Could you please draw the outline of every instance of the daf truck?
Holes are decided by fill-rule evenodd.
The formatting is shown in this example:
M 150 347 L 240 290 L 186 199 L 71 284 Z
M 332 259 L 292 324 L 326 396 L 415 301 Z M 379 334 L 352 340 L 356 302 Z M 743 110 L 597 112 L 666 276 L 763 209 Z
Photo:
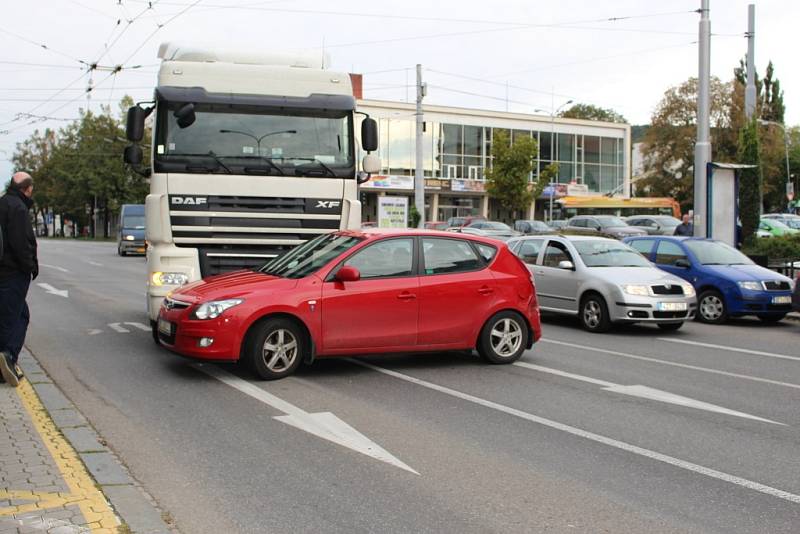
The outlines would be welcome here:
M 377 149 L 377 122 L 358 115 L 349 74 L 328 71 L 325 58 L 222 51 L 165 43 L 159 48 L 160 67 L 153 102 L 141 102 L 128 110 L 127 136 L 131 144 L 125 149 L 125 161 L 150 179 L 150 191 L 145 200 L 147 254 L 147 311 L 154 326 L 164 297 L 179 286 L 212 275 L 243 268 L 253 268 L 322 233 L 360 227 L 361 218 L 358 185 L 380 170 L 380 159 L 369 153 Z M 151 116 L 152 131 L 150 167 L 144 165 L 142 145 L 146 120 Z M 361 132 L 360 141 L 354 133 L 359 122 Z

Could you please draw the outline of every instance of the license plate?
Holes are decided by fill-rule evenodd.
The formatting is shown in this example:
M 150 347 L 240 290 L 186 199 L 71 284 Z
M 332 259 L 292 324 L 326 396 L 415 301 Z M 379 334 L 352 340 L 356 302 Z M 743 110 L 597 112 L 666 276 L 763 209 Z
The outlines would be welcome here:
M 687 311 L 687 304 L 684 302 L 658 302 L 657 305 L 657 311 Z
M 143 248 L 137 248 L 136 251 L 138 253 L 144 253 L 145 251 L 145 249 Z
M 159 317 L 158 322 L 158 331 L 168 336 L 170 336 L 172 332 L 172 324 L 169 322 Z
M 791 296 L 776 296 L 772 297 L 772 303 L 775 304 L 791 304 Z

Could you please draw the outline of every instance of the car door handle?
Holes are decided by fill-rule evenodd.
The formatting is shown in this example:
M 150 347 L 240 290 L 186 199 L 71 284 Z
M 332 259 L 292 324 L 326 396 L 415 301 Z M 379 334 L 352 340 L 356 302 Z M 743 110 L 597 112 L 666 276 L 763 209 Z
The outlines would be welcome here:
M 407 301 L 416 299 L 416 295 L 411 293 L 405 292 L 398 295 L 397 294 L 397 298 L 401 300 Z
M 488 295 L 492 294 L 494 290 L 489 287 L 485 286 L 478 289 L 478 291 L 481 295 Z

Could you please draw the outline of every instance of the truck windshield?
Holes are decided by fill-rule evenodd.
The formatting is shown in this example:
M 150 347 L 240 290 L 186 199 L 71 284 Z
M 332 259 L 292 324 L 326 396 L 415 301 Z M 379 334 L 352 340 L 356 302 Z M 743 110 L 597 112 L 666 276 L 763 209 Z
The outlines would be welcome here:
M 327 177 L 353 177 L 355 168 L 352 134 L 352 112 L 343 110 L 276 109 L 259 107 L 212 104 L 196 104 L 195 109 L 196 122 L 183 129 L 178 126 L 174 113 L 184 103 L 160 102 L 156 128 L 156 170 L 162 172 L 187 172 Z

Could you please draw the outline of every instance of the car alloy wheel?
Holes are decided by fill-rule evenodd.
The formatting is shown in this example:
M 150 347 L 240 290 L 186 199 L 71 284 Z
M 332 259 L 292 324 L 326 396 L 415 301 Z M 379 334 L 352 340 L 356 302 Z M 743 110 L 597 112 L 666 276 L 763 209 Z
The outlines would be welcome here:
M 581 323 L 586 330 L 597 333 L 607 332 L 611 327 L 611 323 L 608 312 L 607 306 L 602 297 L 596 294 L 591 294 L 582 300 L 581 304 L 580 313 Z
M 253 369 L 261 379 L 268 380 L 278 379 L 291 375 L 300 365 L 306 352 L 308 343 L 305 333 L 300 326 L 291 320 L 282 318 L 265 319 L 255 326 L 248 335 L 245 351 L 245 356 Z
M 278 373 L 283 372 L 291 366 L 297 357 L 298 353 L 298 343 L 292 333 L 284 329 L 278 329 L 273 331 L 265 340 L 262 347 L 262 358 L 266 368 L 273 372 Z
M 504 311 L 496 314 L 489 319 L 482 328 L 477 348 L 482 358 L 490 363 L 497 364 L 511 363 L 519 359 L 527 346 L 528 338 L 528 326 L 519 314 L 509 311 Z
M 709 290 L 700 295 L 698 307 L 698 319 L 707 323 L 718 324 L 724 322 L 727 318 L 727 314 L 725 304 L 721 294 L 713 290 Z

